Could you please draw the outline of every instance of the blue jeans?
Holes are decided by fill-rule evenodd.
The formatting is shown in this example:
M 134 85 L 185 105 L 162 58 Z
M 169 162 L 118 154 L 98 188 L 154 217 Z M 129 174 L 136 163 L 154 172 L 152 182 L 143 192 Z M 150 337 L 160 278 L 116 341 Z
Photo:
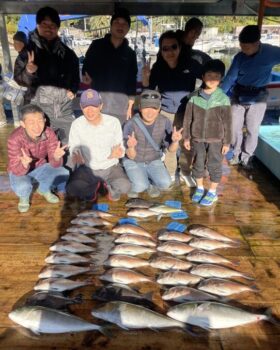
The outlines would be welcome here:
M 139 193 L 144 191 L 152 184 L 161 189 L 167 189 L 171 184 L 171 178 L 164 164 L 161 160 L 155 160 L 151 162 L 147 163 L 141 162 L 136 162 L 127 158 L 123 160 L 123 165 L 128 176 L 128 177 L 132 184 L 131 191 Z
M 46 192 L 50 191 L 52 187 L 58 187 L 61 189 L 63 184 L 65 185 L 68 179 L 69 175 L 69 171 L 62 167 L 54 168 L 48 163 L 46 163 L 41 166 L 33 170 L 25 175 L 19 176 L 9 173 L 10 183 L 12 189 L 18 197 L 24 197 L 29 198 L 30 195 L 33 189 L 34 180 L 36 180 L 39 184 L 38 188 L 40 192 Z

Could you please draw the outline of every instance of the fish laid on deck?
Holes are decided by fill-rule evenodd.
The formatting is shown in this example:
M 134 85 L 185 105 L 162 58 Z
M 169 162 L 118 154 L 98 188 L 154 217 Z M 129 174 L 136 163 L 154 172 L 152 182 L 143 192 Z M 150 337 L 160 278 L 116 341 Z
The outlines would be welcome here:
M 114 225 L 110 222 L 104 219 L 92 217 L 79 217 L 72 220 L 71 221 L 72 224 L 83 225 L 92 226 L 90 227 L 101 226 L 110 226 Z
M 54 253 L 45 258 L 45 262 L 51 264 L 73 264 L 90 263 L 93 261 L 92 258 L 88 258 L 77 254 L 67 253 Z
M 79 304 L 83 302 L 82 295 L 78 295 L 72 298 L 70 297 L 66 297 L 62 294 L 58 292 L 52 292 L 38 291 L 27 298 L 26 303 L 25 301 L 25 306 L 42 306 L 50 308 L 59 309 L 65 309 L 69 305 L 75 304 Z
M 89 217 L 106 219 L 107 218 L 112 218 L 116 217 L 112 214 L 111 214 L 108 212 L 97 210 L 87 210 L 83 211 L 78 214 L 77 213 L 77 217 Z
M 141 227 L 137 225 L 127 224 L 121 224 L 123 225 L 118 225 L 113 228 L 112 231 L 112 232 L 120 234 L 127 233 L 138 235 L 141 235 L 150 238 L 152 238 L 152 235 L 144 229 Z
M 67 232 L 79 233 L 87 235 L 88 234 L 96 234 L 104 232 L 102 230 L 95 227 L 88 226 L 82 225 L 73 225 L 66 229 Z
M 219 233 L 216 231 L 206 226 L 198 224 L 191 224 L 193 225 L 189 225 L 187 229 L 192 235 L 204 238 L 226 242 L 229 242 L 237 244 L 241 243 L 228 237 Z
M 238 277 L 242 277 L 246 279 L 252 280 L 255 279 L 251 277 L 244 274 L 240 272 L 227 267 L 213 264 L 201 264 L 192 268 L 190 272 L 192 274 L 203 277 L 216 277 L 227 278 Z
M 225 264 L 238 265 L 238 263 L 234 261 L 232 261 L 220 255 L 201 250 L 195 250 L 191 252 L 186 256 L 186 259 L 191 262 L 206 263 Z
M 186 272 L 180 271 L 168 271 L 170 272 L 161 273 L 157 279 L 158 284 L 171 285 L 192 285 L 196 284 L 200 282 L 202 278 L 200 276 L 196 276 Z
M 135 271 L 123 268 L 113 268 L 109 270 L 108 270 L 102 275 L 100 277 L 101 280 L 104 280 L 109 282 L 113 282 L 125 284 L 135 284 L 141 282 L 153 282 L 152 278 L 151 278 L 140 273 Z
M 171 300 L 176 302 L 181 303 L 189 301 L 195 301 L 199 300 L 201 301 L 214 300 L 218 300 L 218 297 L 215 296 L 205 292 L 192 288 L 184 286 L 177 286 L 169 289 L 170 290 L 165 291 L 161 298 L 164 300 Z
M 38 276 L 40 278 L 59 278 L 61 277 L 65 278 L 85 273 L 90 271 L 92 269 L 89 267 L 84 267 L 72 265 L 50 265 L 43 268 L 43 269 Z
M 109 253 L 111 255 L 117 254 L 126 255 L 130 255 L 134 256 L 144 254 L 150 254 L 156 252 L 156 249 L 151 247 L 142 246 L 134 244 L 119 244 L 121 245 L 116 245 L 114 248 L 113 247 Z
M 151 259 L 150 264 L 153 268 L 164 270 L 187 270 L 191 268 L 192 264 L 186 261 L 178 259 L 173 257 L 167 256 L 161 256 Z
M 93 244 L 97 241 L 91 238 L 86 235 L 85 235 L 78 233 L 70 232 L 68 233 L 61 236 L 60 235 L 60 239 L 70 241 L 74 241 L 79 243 L 88 244 L 86 243 Z
M 241 283 L 223 279 L 219 278 L 212 278 L 204 280 L 196 287 L 200 290 L 214 294 L 220 296 L 230 296 L 230 295 L 239 293 L 244 292 L 258 292 L 258 289 L 255 287 L 249 286 Z
M 228 242 L 224 242 L 210 239 L 206 239 L 194 238 L 189 243 L 190 246 L 195 248 L 210 251 L 218 249 L 227 248 L 237 248 L 237 245 L 233 243 Z
M 67 279 L 61 278 L 46 278 L 48 279 L 43 279 L 38 281 L 35 286 L 33 290 L 48 291 L 62 292 L 66 291 L 71 290 L 92 284 L 92 282 L 88 281 L 75 281 Z
M 150 247 L 155 247 L 156 245 L 156 243 L 148 238 L 144 236 L 132 234 L 122 234 L 113 241 L 116 243 L 124 243 L 140 245 Z
M 194 248 L 189 245 L 186 244 L 181 242 L 171 241 L 167 241 L 167 242 L 160 244 L 157 248 L 158 251 L 168 253 L 172 255 L 182 255 L 187 254 L 194 250 Z
M 104 266 L 117 267 L 130 268 L 134 268 L 146 266 L 149 266 L 149 261 L 133 256 L 125 255 L 112 255 L 104 262 Z
M 188 243 L 193 237 L 190 235 L 184 233 L 180 233 L 176 231 L 174 231 L 160 230 L 158 233 L 158 237 L 157 235 L 158 240 L 163 241 L 175 241 Z
M 51 246 L 50 246 L 49 250 L 51 251 L 58 252 L 62 252 L 81 253 L 89 253 L 94 251 L 95 249 L 91 247 L 81 243 L 68 241 L 60 241 Z
M 148 208 L 156 204 L 155 202 L 148 201 L 141 198 L 131 198 L 126 202 L 125 206 L 131 208 Z

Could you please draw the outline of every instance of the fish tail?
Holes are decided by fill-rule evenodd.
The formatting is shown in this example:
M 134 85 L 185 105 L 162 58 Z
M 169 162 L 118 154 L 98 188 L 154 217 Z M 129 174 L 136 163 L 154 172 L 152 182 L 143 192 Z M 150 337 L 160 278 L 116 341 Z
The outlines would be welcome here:
M 237 260 L 234 260 L 230 261 L 231 264 L 235 266 L 239 266 L 240 264 L 241 263 Z
M 253 292 L 258 293 L 261 291 L 259 290 L 261 289 L 257 288 L 257 286 L 253 285 L 254 286 L 250 286 L 250 290 Z
M 112 338 L 113 336 L 108 326 L 100 326 L 98 330 L 105 336 L 109 338 Z
M 161 219 L 163 215 L 161 213 L 159 216 L 158 214 L 157 221 L 159 222 Z
M 256 279 L 250 276 L 241 274 L 243 275 L 241 275 L 241 276 L 246 279 L 250 280 L 254 280 Z
M 268 308 L 265 313 L 265 317 L 266 316 L 268 321 L 279 327 L 280 327 L 280 321 L 274 317 L 272 313 L 272 309 L 270 308 Z

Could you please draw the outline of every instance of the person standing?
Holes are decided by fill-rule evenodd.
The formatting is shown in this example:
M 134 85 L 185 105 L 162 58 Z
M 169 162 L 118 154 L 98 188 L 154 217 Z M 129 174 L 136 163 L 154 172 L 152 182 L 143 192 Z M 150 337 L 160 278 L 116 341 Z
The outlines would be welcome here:
M 267 105 L 267 94 L 266 85 L 269 81 L 273 66 L 280 63 L 280 48 L 275 46 L 261 43 L 260 39 L 261 35 L 258 25 L 248 25 L 242 29 L 239 35 L 239 39 L 241 50 L 242 51 L 235 55 L 232 63 L 224 79 L 221 87 L 227 93 L 231 93 L 232 105 L 232 137 L 233 157 L 230 161 L 231 166 L 240 164 L 249 171 L 252 167 L 252 157 L 257 146 L 258 140 L 259 128 L 263 119 Z M 243 136 L 243 129 L 244 123 L 246 126 L 246 137 Z
M 79 86 L 79 62 L 76 53 L 63 44 L 58 35 L 58 31 L 60 26 L 60 19 L 56 10 L 50 7 L 46 7 L 39 9 L 36 15 L 37 28 L 30 34 L 28 43 L 25 49 L 20 53 L 15 62 L 14 75 L 14 79 L 20 86 L 24 86 L 28 88 L 25 98 L 27 103 L 31 102 L 40 106 L 46 115 L 50 125 L 55 131 L 63 144 L 67 143 L 71 124 L 74 119 L 72 103 Z
M 211 206 L 214 202 L 218 200 L 217 188 L 222 176 L 222 163 L 223 155 L 227 153 L 229 149 L 231 138 L 231 113 L 230 100 L 219 87 L 221 81 L 225 71 L 225 66 L 223 62 L 219 60 L 209 60 L 203 67 L 203 77 L 202 75 L 203 84 L 200 89 L 191 94 L 189 101 L 187 105 L 184 118 L 183 131 L 184 146 L 188 150 L 193 149 L 195 154 L 193 166 L 193 174 L 196 180 L 197 186 L 196 190 L 192 197 L 192 201 L 200 204 L 204 206 Z M 208 192 L 204 196 L 204 190 L 203 177 L 205 169 L 205 164 L 209 173 L 211 182 Z
M 62 157 L 64 156 L 67 145 L 61 146 L 53 130 L 45 125 L 45 119 L 44 114 L 41 108 L 35 105 L 30 104 L 24 106 L 21 110 L 21 114 L 20 127 L 16 128 L 10 135 L 8 139 L 8 172 L 12 189 L 19 198 L 18 208 L 19 212 L 27 212 L 30 207 L 30 197 L 33 190 L 33 180 L 36 180 L 39 184 L 37 192 L 45 198 L 50 203 L 55 203 L 59 202 L 59 198 L 51 192 L 52 188 L 67 181 L 69 174 L 68 170 L 62 167 Z
M 123 157 L 124 153 L 122 128 L 117 118 L 101 113 L 102 105 L 102 100 L 100 95 L 96 90 L 88 89 L 81 94 L 80 104 L 83 115 L 76 119 L 71 126 L 69 141 L 70 155 L 76 168 L 70 177 L 66 190 L 69 196 L 74 197 L 78 197 L 84 200 L 96 200 L 97 193 L 101 191 L 103 195 L 107 192 L 110 200 L 116 201 L 120 199 L 121 194 L 127 193 L 130 189 L 130 183 L 118 160 Z
M 103 106 L 103 113 L 117 117 L 122 125 L 127 119 L 131 118 L 133 111 L 133 106 L 136 93 L 137 62 L 135 52 L 128 46 L 128 41 L 125 37 L 129 30 L 131 23 L 131 19 L 127 10 L 123 8 L 119 8 L 111 18 L 110 27 L 110 34 L 107 34 L 104 38 L 93 41 L 86 54 L 83 66 L 83 81 L 99 92 L 102 98 Z

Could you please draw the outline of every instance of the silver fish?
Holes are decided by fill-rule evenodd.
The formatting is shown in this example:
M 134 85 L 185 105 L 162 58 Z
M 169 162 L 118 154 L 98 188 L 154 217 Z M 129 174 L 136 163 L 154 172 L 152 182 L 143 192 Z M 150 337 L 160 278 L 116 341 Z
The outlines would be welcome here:
M 215 240 L 205 239 L 193 238 L 189 243 L 190 246 L 195 248 L 210 251 L 217 249 L 226 248 L 236 248 L 237 246 L 231 243 L 223 242 Z
M 76 242 L 66 241 L 62 241 L 56 243 L 49 248 L 50 251 L 61 252 L 81 253 L 89 253 L 94 251 L 95 249 L 89 246 Z
M 148 266 L 149 264 L 150 263 L 146 260 L 138 258 L 134 256 L 122 255 L 113 255 L 109 257 L 104 263 L 105 266 L 116 267 L 131 268 L 135 268 L 139 267 Z
M 186 272 L 180 271 L 170 271 L 172 272 L 167 272 L 160 274 L 157 280 L 158 283 L 166 285 L 192 285 L 196 284 L 201 281 L 201 277 L 192 275 L 192 274 Z
M 203 263 L 208 263 L 225 264 L 238 265 L 238 263 L 234 261 L 229 260 L 224 257 L 223 256 L 208 252 L 201 250 L 194 250 L 187 255 L 186 258 L 189 261 Z
M 85 273 L 91 270 L 91 268 L 72 265 L 51 265 L 43 268 L 38 277 L 41 278 L 59 278 L 61 277 L 66 278 L 72 276 Z
M 157 213 L 152 211 L 148 209 L 142 208 L 134 208 L 127 211 L 127 216 L 141 218 L 145 218 L 153 216 L 157 216 L 158 215 Z
M 201 327 L 207 330 L 212 329 L 218 329 L 229 328 L 247 324 L 257 322 L 263 320 L 271 320 L 267 315 L 260 314 L 256 314 L 228 305 L 220 303 L 214 302 L 188 302 L 186 303 L 180 304 L 173 307 L 167 312 L 167 315 L 177 320 Z
M 24 327 L 29 329 L 37 334 L 44 333 L 54 334 L 59 333 L 81 332 L 82 331 L 99 330 L 97 331 L 103 332 L 103 328 L 101 326 L 90 323 L 82 319 L 70 314 L 60 311 L 53 309 L 40 306 L 26 306 L 16 309 L 9 313 L 9 318 L 14 322 Z
M 158 233 L 158 239 L 164 241 L 177 241 L 186 243 L 190 241 L 193 237 L 189 235 L 184 233 L 180 233 L 175 231 L 164 231 Z
M 214 294 L 220 296 L 230 296 L 230 295 L 239 293 L 244 292 L 258 292 L 258 289 L 255 287 L 251 287 L 244 284 L 223 279 L 215 278 L 211 278 L 205 280 L 201 282 L 197 288 L 200 290 Z
M 177 286 L 171 288 L 165 292 L 162 296 L 163 301 L 164 300 L 170 300 L 181 303 L 183 302 L 190 301 L 194 301 L 215 300 L 219 299 L 215 296 L 204 292 L 202 292 L 196 289 L 184 286 Z
M 184 323 L 175 321 L 171 319 L 164 315 L 162 315 L 151 310 L 138 305 L 117 301 L 113 301 L 107 303 L 103 306 L 99 308 L 92 310 L 92 315 L 103 320 L 116 324 L 120 327 L 124 329 L 142 329 L 144 328 L 157 329 L 178 327 L 181 328 L 186 329 L 186 325 Z
M 239 242 L 237 241 L 232 239 L 222 234 L 221 234 L 214 230 L 206 226 L 198 224 L 193 224 L 188 226 L 188 230 L 191 234 L 196 236 L 214 240 L 233 243 L 237 244 Z
M 152 202 L 139 198 L 131 198 L 126 202 L 125 206 L 131 208 L 148 208 L 156 204 L 157 203 Z
M 113 247 L 109 253 L 111 255 L 117 254 L 126 255 L 130 255 L 134 256 L 142 254 L 150 254 L 155 252 L 156 251 L 155 248 L 141 246 L 133 244 L 121 244 L 114 247 Z
M 119 236 L 113 241 L 116 243 L 124 243 L 140 245 L 150 247 L 155 247 L 156 245 L 156 243 L 148 238 L 144 236 L 132 234 L 123 234 Z
M 107 212 L 98 210 L 85 210 L 76 215 L 78 216 L 76 217 L 85 217 L 102 218 L 112 218 L 115 216 Z
M 103 231 L 94 227 L 78 225 L 73 225 L 66 229 L 67 232 L 79 233 L 84 234 L 95 234 L 102 233 Z
M 195 249 L 184 243 L 173 241 L 167 241 L 167 242 L 160 244 L 157 248 L 158 251 L 169 253 L 173 255 L 182 255 L 190 253 L 190 252 Z
M 92 259 L 81 256 L 77 254 L 65 253 L 54 253 L 45 258 L 45 262 L 51 264 L 73 264 L 88 263 L 92 262 Z
M 169 214 L 183 212 L 183 210 L 178 208 L 171 207 L 163 204 L 158 204 L 160 205 L 155 205 L 149 208 L 149 210 L 159 214 Z
M 242 277 L 246 279 L 252 280 L 255 279 L 242 273 L 238 271 L 223 266 L 212 264 L 201 264 L 192 268 L 190 272 L 192 274 L 203 277 L 218 277 L 225 278 L 238 277 Z
M 123 268 L 113 268 L 109 270 L 108 270 L 102 275 L 100 277 L 101 280 L 104 280 L 109 282 L 113 282 L 125 284 L 132 284 L 142 282 L 153 282 L 153 280 L 149 277 L 135 271 Z
M 173 257 L 165 256 L 162 256 L 154 258 L 150 261 L 150 265 L 154 268 L 160 269 L 163 270 L 187 270 L 192 267 L 192 264 L 186 261 L 181 260 Z
M 34 288 L 34 290 L 46 291 L 63 292 L 68 290 L 72 290 L 78 288 L 88 285 L 92 284 L 92 282 L 86 281 L 75 281 L 67 279 L 61 278 L 46 278 L 48 279 L 39 280 L 36 284 Z
M 70 232 L 70 233 L 65 234 L 60 237 L 62 240 L 73 241 L 80 243 L 84 243 L 85 244 L 89 243 L 92 244 L 96 243 L 96 240 L 93 239 L 83 234 Z
M 128 224 L 124 224 L 122 225 L 118 225 L 113 228 L 112 231 L 119 234 L 128 233 L 133 234 L 140 235 L 150 238 L 153 236 L 151 234 L 141 227 L 137 225 Z
M 112 226 L 112 223 L 104 219 L 91 217 L 79 217 L 72 220 L 71 221 L 72 224 L 82 225 L 86 225 L 94 227 L 97 226 Z

